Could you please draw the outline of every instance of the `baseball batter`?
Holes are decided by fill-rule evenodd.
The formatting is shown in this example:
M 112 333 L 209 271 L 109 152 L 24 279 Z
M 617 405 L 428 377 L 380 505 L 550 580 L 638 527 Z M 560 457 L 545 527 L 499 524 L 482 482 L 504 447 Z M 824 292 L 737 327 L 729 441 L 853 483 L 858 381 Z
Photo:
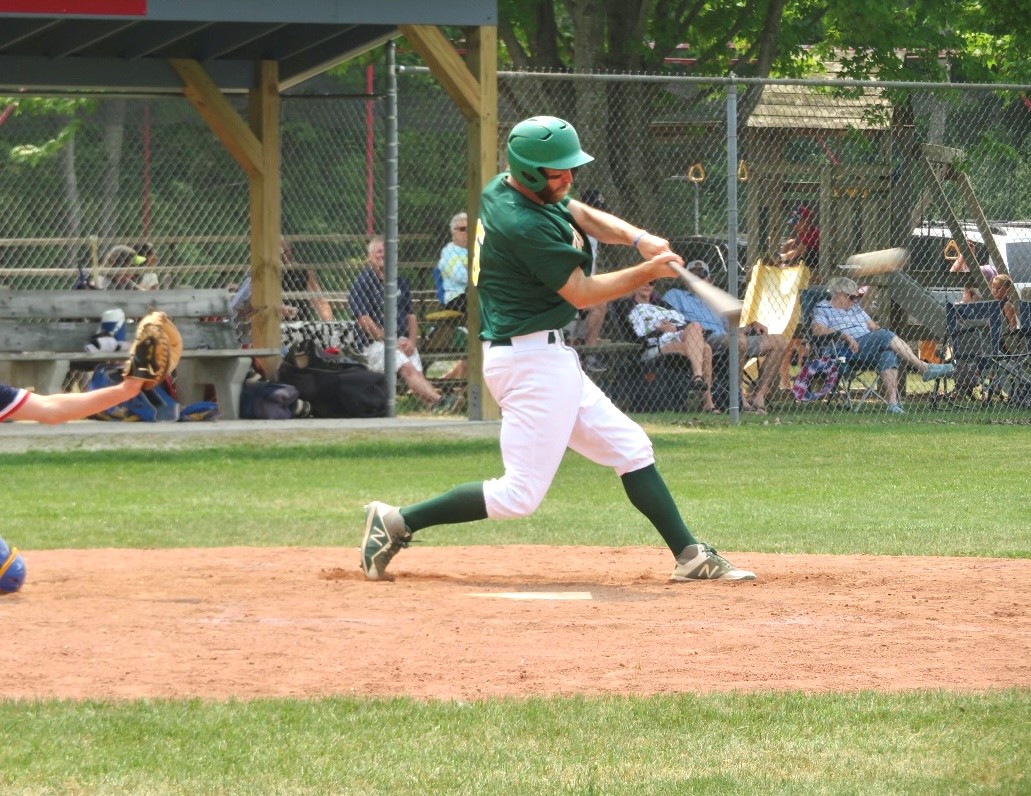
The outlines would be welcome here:
M 380 579 L 394 556 L 411 540 L 413 533 L 433 525 L 528 516 L 534 512 L 550 487 L 567 447 L 617 473 L 632 504 L 656 527 L 676 559 L 671 580 L 754 580 L 754 573 L 736 568 L 712 547 L 693 538 L 655 464 L 651 442 L 640 426 L 623 414 L 583 372 L 577 353 L 565 344 L 560 330 L 572 320 L 577 310 L 626 295 L 649 280 L 675 275 L 667 263 L 683 264 L 667 241 L 610 214 L 568 198 L 574 170 L 594 160 L 581 149 L 578 135 L 568 121 L 541 115 L 521 122 L 513 128 L 507 143 L 508 170 L 494 178 L 482 192 L 471 274 L 480 301 L 485 383 L 502 410 L 500 441 L 505 475 L 486 481 L 462 484 L 427 501 L 399 508 L 377 501 L 368 504 L 360 564 L 368 579 Z M 645 262 L 615 272 L 591 275 L 592 254 L 588 238 L 635 247 Z

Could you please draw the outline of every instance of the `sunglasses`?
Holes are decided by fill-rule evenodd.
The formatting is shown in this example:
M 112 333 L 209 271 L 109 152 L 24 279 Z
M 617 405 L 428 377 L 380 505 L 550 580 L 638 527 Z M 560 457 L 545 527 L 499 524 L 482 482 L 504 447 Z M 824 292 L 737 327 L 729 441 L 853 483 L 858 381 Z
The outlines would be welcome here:
M 458 227 L 454 228 L 454 231 L 467 231 L 467 227 L 465 226 L 460 226 L 462 227 Z

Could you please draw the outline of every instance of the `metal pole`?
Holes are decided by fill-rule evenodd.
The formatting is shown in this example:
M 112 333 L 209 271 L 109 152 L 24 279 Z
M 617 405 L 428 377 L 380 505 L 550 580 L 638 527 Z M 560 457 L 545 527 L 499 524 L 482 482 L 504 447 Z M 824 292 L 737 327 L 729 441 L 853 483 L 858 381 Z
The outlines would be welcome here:
M 695 181 L 694 212 L 694 231 L 696 236 L 700 234 L 700 200 L 699 196 L 700 192 L 700 183 Z
M 374 101 L 370 99 L 366 103 L 366 234 L 370 236 L 375 233 L 374 226 Z M 371 96 L 374 92 L 374 68 L 371 63 L 367 66 L 366 79 L 367 94 Z
M 728 211 L 728 290 L 735 298 L 739 291 L 739 265 L 737 257 L 738 220 L 737 187 L 737 89 L 731 72 L 727 101 L 727 177 Z M 729 400 L 729 414 L 731 423 L 737 425 L 740 421 L 740 367 L 738 341 L 739 329 L 737 324 L 733 324 L 729 332 L 728 368 Z
M 395 44 L 392 39 L 386 44 L 387 75 L 386 110 L 386 150 L 385 165 L 386 225 L 384 234 L 385 252 L 384 317 L 385 372 L 388 397 L 388 416 L 393 417 L 396 412 L 396 371 L 397 313 L 398 176 L 398 163 L 397 82 L 395 70 Z

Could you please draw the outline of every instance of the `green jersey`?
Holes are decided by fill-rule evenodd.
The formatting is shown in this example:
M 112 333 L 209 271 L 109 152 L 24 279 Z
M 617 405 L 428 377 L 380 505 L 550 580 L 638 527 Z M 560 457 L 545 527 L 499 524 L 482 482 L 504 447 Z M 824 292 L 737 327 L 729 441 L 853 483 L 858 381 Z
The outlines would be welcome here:
M 472 279 L 477 288 L 480 308 L 481 340 L 498 340 L 545 330 L 562 328 L 576 316 L 576 309 L 558 294 L 575 268 L 581 268 L 587 275 L 591 272 L 592 256 L 586 234 L 578 227 L 567 207 L 568 199 L 556 204 L 538 205 L 506 183 L 507 173 L 501 173 L 487 185 L 481 195 L 479 220 L 474 251 Z

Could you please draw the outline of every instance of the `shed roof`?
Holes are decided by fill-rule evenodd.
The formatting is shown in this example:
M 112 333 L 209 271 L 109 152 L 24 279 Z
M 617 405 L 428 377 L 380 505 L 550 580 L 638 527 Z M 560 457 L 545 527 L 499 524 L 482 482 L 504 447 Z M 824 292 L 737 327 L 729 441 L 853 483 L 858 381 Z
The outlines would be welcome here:
M 887 130 L 890 125 L 891 104 L 880 89 L 869 87 L 860 87 L 850 96 L 832 93 L 828 89 L 809 85 L 792 85 L 774 84 L 762 86 L 760 99 L 748 120 L 748 127 L 755 129 L 798 129 L 831 131 L 854 130 Z M 826 63 L 823 78 L 839 78 L 841 69 L 839 63 Z
M 0 0 L 0 92 L 121 91 L 181 93 L 184 83 L 167 60 L 188 59 L 199 61 L 223 92 L 245 92 L 257 84 L 256 71 L 261 60 L 277 60 L 281 87 L 287 88 L 398 36 L 398 25 L 496 26 L 497 22 L 496 0 L 295 0 L 273 3 L 262 0 Z

